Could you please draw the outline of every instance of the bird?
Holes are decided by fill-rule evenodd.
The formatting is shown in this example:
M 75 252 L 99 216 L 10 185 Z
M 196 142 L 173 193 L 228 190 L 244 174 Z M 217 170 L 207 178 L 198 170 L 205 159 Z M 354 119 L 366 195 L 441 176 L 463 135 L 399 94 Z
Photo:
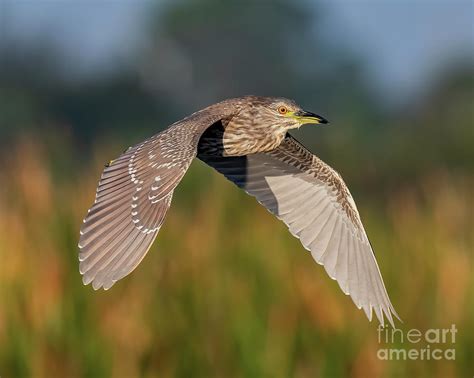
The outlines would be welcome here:
M 357 308 L 363 309 L 370 322 L 373 310 L 380 324 L 384 326 L 386 318 L 394 328 L 393 316 L 400 320 L 389 298 L 373 251 L 354 201 L 340 174 L 312 153 L 288 132 L 307 124 L 327 124 L 327 119 L 303 109 L 292 100 L 279 97 L 245 96 L 218 102 L 190 115 L 144 141 L 129 148 L 105 166 L 97 188 L 95 201 L 82 222 L 79 241 L 79 269 L 85 286 L 91 283 L 94 289 L 109 289 L 118 281 L 133 271 L 146 255 L 162 226 L 171 203 L 174 191 L 194 159 L 198 158 L 253 197 L 271 213 L 286 224 L 291 234 L 298 238 L 302 245 L 338 284 L 346 295 L 350 295 Z

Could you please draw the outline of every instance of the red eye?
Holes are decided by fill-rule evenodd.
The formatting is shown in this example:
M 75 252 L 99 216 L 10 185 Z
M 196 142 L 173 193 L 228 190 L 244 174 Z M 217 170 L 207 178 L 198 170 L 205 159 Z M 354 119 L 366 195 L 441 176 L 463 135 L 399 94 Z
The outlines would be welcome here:
M 278 108 L 278 112 L 283 115 L 284 113 L 285 115 L 288 111 L 288 110 L 285 106 L 281 106 Z

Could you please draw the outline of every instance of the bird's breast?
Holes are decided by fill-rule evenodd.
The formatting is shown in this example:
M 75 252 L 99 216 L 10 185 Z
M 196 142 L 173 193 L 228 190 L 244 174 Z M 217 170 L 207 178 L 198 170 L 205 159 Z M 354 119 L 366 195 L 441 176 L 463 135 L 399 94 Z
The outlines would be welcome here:
M 198 149 L 200 154 L 227 156 L 240 156 L 262 152 L 270 151 L 278 147 L 284 138 L 285 134 L 285 130 L 274 130 L 271 128 L 248 127 L 230 122 L 220 122 L 212 126 L 203 134 L 200 140 Z

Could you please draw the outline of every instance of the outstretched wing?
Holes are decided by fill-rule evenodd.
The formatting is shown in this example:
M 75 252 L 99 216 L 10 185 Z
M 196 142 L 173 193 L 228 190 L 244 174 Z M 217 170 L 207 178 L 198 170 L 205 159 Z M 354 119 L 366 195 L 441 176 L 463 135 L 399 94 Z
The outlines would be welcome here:
M 221 173 L 257 200 L 286 224 L 293 235 L 299 238 L 304 247 L 309 250 L 316 261 L 324 266 L 330 277 L 338 282 L 344 293 L 350 295 L 358 308 L 363 308 L 367 316 L 371 321 L 373 308 L 381 324 L 384 324 L 384 314 L 393 326 L 392 313 L 398 318 L 388 296 L 376 260 L 353 199 L 340 175 L 314 155 L 288 134 L 278 148 L 270 152 L 254 154 L 241 157 L 223 157 L 218 154 L 208 154 L 201 150 L 198 157 Z M 206 140 L 201 140 L 200 145 L 207 145 Z
M 116 281 L 131 273 L 145 256 L 163 223 L 167 211 L 170 206 L 174 189 L 181 180 L 196 154 L 198 140 L 204 130 L 224 116 L 205 110 L 194 114 L 164 131 L 129 149 L 104 169 L 97 190 L 95 202 L 85 218 L 80 232 L 79 249 L 80 270 L 84 284 L 92 283 L 94 289 L 102 288 L 109 289 Z

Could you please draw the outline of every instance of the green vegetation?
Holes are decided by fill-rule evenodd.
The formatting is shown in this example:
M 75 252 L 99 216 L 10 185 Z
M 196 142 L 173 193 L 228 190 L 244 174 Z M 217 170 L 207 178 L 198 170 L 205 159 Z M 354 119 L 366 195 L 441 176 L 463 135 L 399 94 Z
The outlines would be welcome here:
M 369 324 L 365 316 L 312 259 L 278 221 L 248 197 L 202 164 L 196 162 L 177 191 L 172 209 L 155 245 L 138 269 L 108 292 L 96 292 L 82 285 L 78 269 L 76 244 L 81 220 L 92 200 L 101 163 L 56 179 L 45 147 L 38 140 L 24 139 L 11 151 L 10 166 L 3 167 L 0 179 L 5 185 L 0 198 L 0 283 L 0 368 L 5 376 L 293 376 L 453 376 L 470 374 L 473 341 L 472 250 L 472 211 L 466 205 L 470 200 L 473 179 L 443 170 L 431 173 L 377 201 L 369 196 L 359 196 L 359 206 L 377 253 L 391 297 L 404 322 L 397 325 L 403 329 L 447 328 L 453 323 L 457 325 L 456 361 L 381 361 L 375 356 L 379 347 L 375 322 Z
M 419 101 L 408 108 L 388 110 L 371 95 L 359 64 L 345 52 L 339 52 L 308 32 L 319 25 L 302 6 L 284 2 L 269 13 L 260 7 L 244 12 L 235 12 L 236 4 L 209 1 L 170 4 L 158 15 L 150 11 L 149 30 L 156 38 L 156 50 L 141 53 L 144 77 L 139 78 L 135 67 L 91 80 L 66 81 L 51 53 L 46 59 L 40 48 L 23 51 L 12 49 L 3 55 L 0 92 L 0 273 L 0 377 L 108 377 L 160 376 L 199 377 L 337 377 L 441 377 L 472 376 L 474 356 L 473 195 L 474 142 L 473 137 L 473 72 L 470 65 L 448 66 Z M 197 160 L 176 191 L 172 207 L 152 249 L 136 271 L 106 292 L 82 286 L 76 248 L 81 221 L 92 202 L 102 166 L 125 148 L 202 106 L 226 97 L 248 93 L 284 95 L 331 119 L 331 127 L 308 127 L 296 133 L 318 155 L 340 171 L 352 191 L 376 253 L 391 300 L 404 322 L 396 325 L 403 330 L 457 327 L 456 360 L 379 361 L 378 348 L 421 348 L 425 345 L 404 343 L 379 344 L 376 321 L 369 323 L 365 316 L 313 260 L 296 239 L 260 205 Z M 191 82 L 165 58 L 171 56 L 171 46 L 192 62 L 195 76 Z M 251 65 L 237 65 L 238 55 L 231 45 L 253 57 Z M 173 89 L 152 74 L 161 71 L 181 85 Z M 307 60 L 294 60 L 295 54 L 306 54 Z M 232 22 L 223 22 L 232 11 Z M 265 11 L 264 24 L 258 15 Z M 267 39 L 271 30 L 276 38 Z

